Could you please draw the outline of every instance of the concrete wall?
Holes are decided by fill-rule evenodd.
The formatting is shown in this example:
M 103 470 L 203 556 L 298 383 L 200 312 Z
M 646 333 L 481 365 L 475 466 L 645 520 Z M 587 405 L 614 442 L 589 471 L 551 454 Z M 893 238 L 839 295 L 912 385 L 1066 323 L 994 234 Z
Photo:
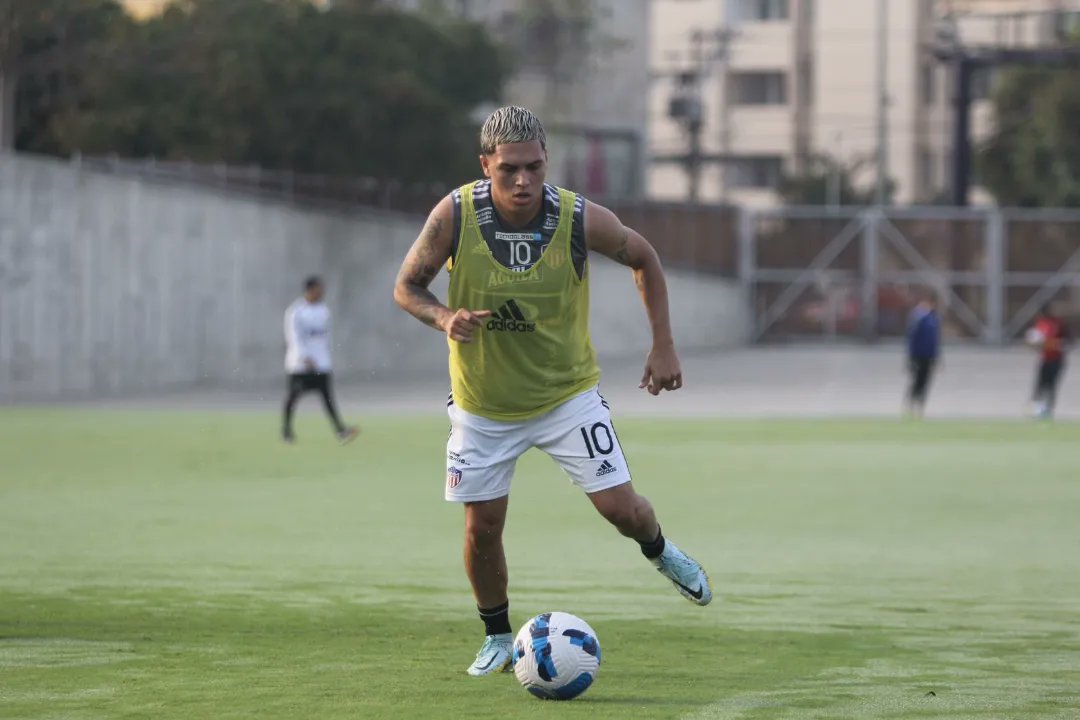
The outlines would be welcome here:
M 337 214 L 310 211 L 207 191 L 96 174 L 56 161 L 0 155 L 0 400 L 86 397 L 203 385 L 234 388 L 274 381 L 283 373 L 282 315 L 305 275 L 316 271 L 326 277 L 335 314 L 334 353 L 340 378 L 399 378 L 426 371 L 445 372 L 446 340 L 401 312 L 392 302 L 392 284 L 400 261 L 421 226 L 422 218 L 377 213 Z M 684 348 L 721 347 L 744 342 L 748 330 L 742 292 L 731 283 L 686 273 L 669 277 L 676 337 Z M 625 269 L 601 259 L 594 264 L 593 339 L 602 355 L 644 354 L 648 347 L 648 331 L 638 297 Z M 437 280 L 436 292 L 445 293 L 446 275 Z

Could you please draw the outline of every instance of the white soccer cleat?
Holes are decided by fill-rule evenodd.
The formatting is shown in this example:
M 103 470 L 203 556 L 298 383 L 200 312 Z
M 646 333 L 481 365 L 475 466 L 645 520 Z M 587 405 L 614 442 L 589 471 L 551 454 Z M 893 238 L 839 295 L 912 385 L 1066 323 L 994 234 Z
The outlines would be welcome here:
M 710 603 L 712 599 L 712 593 L 707 575 L 699 563 L 684 553 L 669 540 L 665 539 L 665 547 L 660 556 L 651 560 L 656 569 L 671 581 L 676 588 L 684 597 L 698 605 L 704 606 Z
M 509 633 L 486 636 L 485 641 L 472 664 L 467 671 L 469 675 L 478 677 L 508 670 L 510 666 L 513 642 L 513 635 Z

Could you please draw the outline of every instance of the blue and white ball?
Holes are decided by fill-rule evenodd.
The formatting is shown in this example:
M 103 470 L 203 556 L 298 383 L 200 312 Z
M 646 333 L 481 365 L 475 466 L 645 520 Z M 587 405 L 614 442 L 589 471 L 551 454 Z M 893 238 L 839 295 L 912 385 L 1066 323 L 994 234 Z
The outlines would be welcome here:
M 601 661 L 601 650 L 596 634 L 586 622 L 576 616 L 562 612 L 551 612 L 536 616 L 524 625 L 515 638 L 512 656 L 512 664 L 517 679 L 533 695 L 542 699 L 569 700 L 579 696 L 593 684 Z

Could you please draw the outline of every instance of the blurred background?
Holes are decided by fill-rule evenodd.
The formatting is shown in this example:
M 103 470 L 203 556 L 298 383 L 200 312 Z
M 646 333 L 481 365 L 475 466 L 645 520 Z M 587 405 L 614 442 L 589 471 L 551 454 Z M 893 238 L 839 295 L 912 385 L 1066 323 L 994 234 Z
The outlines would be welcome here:
M 478 175 L 476 132 L 487 112 L 501 104 L 528 105 L 544 119 L 549 138 L 550 179 L 611 207 L 656 245 L 671 275 L 675 335 L 683 348 L 729 378 L 729 400 L 743 382 L 760 382 L 744 401 L 779 411 L 782 405 L 761 389 L 797 382 L 814 409 L 829 409 L 833 400 L 812 401 L 824 386 L 847 398 L 873 393 L 888 378 L 878 410 L 899 408 L 901 342 L 917 293 L 930 288 L 942 299 L 944 334 L 953 354 L 952 409 L 1013 412 L 1025 398 L 1035 358 L 1015 347 L 1041 307 L 1052 300 L 1070 320 L 1080 312 L 1080 0 L 39 0 L 0 0 L 0 402 L 132 397 L 165 391 L 246 392 L 275 388 L 282 373 L 281 315 L 309 272 L 325 275 L 334 314 L 337 377 L 382 388 L 423 376 L 444 386 L 445 347 L 438 337 L 396 309 L 390 296 L 394 275 L 426 212 L 444 193 Z M 594 267 L 593 337 L 604 358 L 638 362 L 649 341 L 632 284 L 618 268 L 599 260 Z M 999 407 L 969 402 L 979 393 L 1005 397 Z

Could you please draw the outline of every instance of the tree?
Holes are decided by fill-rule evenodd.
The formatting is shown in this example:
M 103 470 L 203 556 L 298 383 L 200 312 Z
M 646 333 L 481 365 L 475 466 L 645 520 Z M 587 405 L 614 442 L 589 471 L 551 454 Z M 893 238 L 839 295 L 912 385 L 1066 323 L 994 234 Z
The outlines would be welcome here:
M 18 61 L 18 85 L 14 97 L 14 147 L 23 150 L 44 153 L 65 154 L 66 149 L 56 134 L 56 124 L 64 114 L 81 103 L 86 70 L 94 65 L 109 46 L 112 34 L 131 22 L 116 0 L 46 0 L 36 7 L 40 10 L 23 28 L 19 41 L 21 45 Z
M 49 147 L 47 142 L 41 142 L 51 121 L 78 85 L 80 70 L 88 65 L 88 57 L 95 44 L 112 25 L 126 17 L 115 0 L 0 0 L 0 148 L 20 147 L 37 150 Z
M 176 0 L 164 13 L 117 35 L 117 46 L 89 73 L 83 102 L 67 114 L 56 130 L 65 147 L 87 153 L 260 165 L 268 168 L 425 181 L 458 181 L 474 170 L 477 151 L 471 111 L 479 104 L 500 97 L 504 74 L 502 56 L 481 25 L 441 18 L 438 25 L 368 0 L 340 0 L 324 11 L 304 0 Z
M 995 197 L 998 203 L 1005 206 L 1036 207 L 1070 207 L 1080 205 L 1080 137 L 1075 119 L 1080 115 L 1080 70 L 1017 68 L 1004 73 L 993 94 L 996 123 L 994 132 L 977 152 L 977 168 L 981 182 Z
M 874 188 L 861 189 L 856 185 L 855 178 L 866 168 L 867 162 L 859 160 L 847 165 L 829 156 L 820 155 L 811 158 L 806 172 L 800 175 L 783 175 L 777 191 L 784 202 L 793 205 L 843 205 L 866 206 L 873 205 L 876 201 Z M 891 199 L 895 184 L 890 182 L 887 188 L 887 203 Z
M 0 0 L 0 150 L 12 148 L 14 144 L 15 128 L 16 96 L 21 69 L 20 62 L 23 50 L 23 36 L 28 25 L 32 25 L 36 9 L 28 0 Z

